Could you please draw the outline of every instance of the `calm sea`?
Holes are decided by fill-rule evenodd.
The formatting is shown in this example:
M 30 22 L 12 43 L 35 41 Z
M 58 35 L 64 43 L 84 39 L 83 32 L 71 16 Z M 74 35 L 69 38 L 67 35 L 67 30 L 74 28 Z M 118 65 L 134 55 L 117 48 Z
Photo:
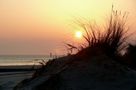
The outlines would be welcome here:
M 10 68 L 14 66 L 16 67 L 16 66 L 20 65 L 19 67 L 23 65 L 25 66 L 26 65 L 34 65 L 39 64 L 39 62 L 43 60 L 45 61 L 49 61 L 48 60 L 53 58 L 47 55 L 0 55 L 0 70 L 2 67 L 6 67 L 5 66 L 9 68 L 10 66 Z M 6 72 L 0 71 L 0 90 L 13 90 L 13 87 L 17 85 L 18 83 L 27 78 L 30 78 L 32 75 L 34 71 L 14 71 L 10 72 L 12 71 L 7 72 L 6 70 Z
M 32 65 L 36 64 L 34 65 L 39 64 L 39 61 L 43 61 L 41 60 L 48 61 L 50 59 L 51 59 L 53 58 L 48 55 L 0 55 L 0 66 L 9 66 L 10 64 L 10 66 L 14 65 L 12 66 L 17 65 Z

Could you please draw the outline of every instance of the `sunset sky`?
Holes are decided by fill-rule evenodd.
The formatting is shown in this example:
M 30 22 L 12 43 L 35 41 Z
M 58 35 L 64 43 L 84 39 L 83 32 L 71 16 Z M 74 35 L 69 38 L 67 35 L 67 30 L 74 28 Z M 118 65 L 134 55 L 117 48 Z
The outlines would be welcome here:
M 130 24 L 131 33 L 136 27 L 136 0 L 0 0 L 0 53 L 1 55 L 5 54 L 9 54 L 11 55 L 15 54 L 19 55 L 34 54 L 49 54 L 50 52 L 58 54 L 62 54 L 64 50 L 64 42 L 73 42 L 77 38 L 73 35 L 77 29 L 73 26 L 73 22 L 75 18 L 86 18 L 93 21 L 94 20 L 99 24 L 105 20 L 106 20 L 106 18 L 110 13 L 111 7 L 113 3 L 115 9 L 123 11 L 129 12 L 128 23 L 129 26 Z

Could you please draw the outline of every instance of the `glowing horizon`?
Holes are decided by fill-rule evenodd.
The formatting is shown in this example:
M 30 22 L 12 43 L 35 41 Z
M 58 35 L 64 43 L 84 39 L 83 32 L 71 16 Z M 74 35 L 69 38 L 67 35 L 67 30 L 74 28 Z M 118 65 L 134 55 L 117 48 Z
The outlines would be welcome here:
M 136 26 L 134 23 L 135 21 L 136 12 L 135 14 L 136 8 L 136 1 L 134 0 L 125 0 L 127 1 L 121 0 L 90 0 L 39 0 L 41 1 L 35 0 L 1 0 L 0 3 L 0 12 L 1 10 L 0 19 L 0 54 L 49 54 L 50 52 L 58 54 L 63 53 L 64 49 L 63 46 L 64 46 L 63 42 L 70 41 L 72 42 L 75 38 L 74 35 L 76 27 L 72 26 L 73 24 L 74 19 L 79 18 L 83 18 L 94 21 L 95 19 L 96 23 L 101 24 L 108 16 L 110 12 L 112 4 L 114 4 L 115 9 L 116 9 L 129 12 L 130 26 L 132 22 L 132 24 L 131 28 L 134 29 Z

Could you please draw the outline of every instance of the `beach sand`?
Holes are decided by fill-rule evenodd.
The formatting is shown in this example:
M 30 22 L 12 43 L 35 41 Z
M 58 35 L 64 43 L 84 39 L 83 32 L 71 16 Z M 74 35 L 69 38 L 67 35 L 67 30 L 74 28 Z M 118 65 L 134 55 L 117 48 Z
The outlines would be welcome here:
M 25 71 L 23 72 L 8 72 L 0 73 L 0 90 L 13 90 L 13 87 L 18 83 L 23 80 L 27 78 L 30 78 L 31 77 L 33 72 L 31 71 Z
M 15 65 L 17 66 L 13 65 L 11 66 L 0 66 L 0 90 L 13 90 L 14 85 L 15 86 L 20 82 L 25 79 L 30 78 L 31 78 L 32 75 L 36 68 L 40 67 L 38 66 L 34 66 L 36 67 L 32 69 L 32 65 Z

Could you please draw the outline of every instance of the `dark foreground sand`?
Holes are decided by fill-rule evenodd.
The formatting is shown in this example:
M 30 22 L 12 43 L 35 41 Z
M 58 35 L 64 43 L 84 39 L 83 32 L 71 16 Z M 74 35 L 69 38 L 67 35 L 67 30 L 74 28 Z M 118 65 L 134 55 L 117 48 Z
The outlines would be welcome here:
M 31 77 L 33 73 L 33 71 L 22 71 L 24 70 L 20 71 L 19 70 L 19 69 L 14 71 L 13 68 L 10 72 L 10 69 L 8 73 L 8 69 L 6 70 L 5 71 L 5 72 L 0 72 L 0 90 L 13 90 L 13 89 L 19 82 L 23 80 Z M 2 70 L 4 71 L 4 69 Z
M 41 66 L 38 66 L 38 65 L 34 67 L 31 65 L 12 65 L 10 66 L 0 66 L 0 90 L 13 90 L 14 87 L 20 82 L 25 79 L 30 78 L 31 78 L 32 75 L 35 70 Z
M 11 66 L 0 66 L 0 72 L 9 72 L 22 71 L 30 71 L 35 70 L 41 66 L 39 65 L 33 67 L 33 65 L 13 65 Z
M 38 77 L 26 82 L 19 83 L 16 87 L 15 90 L 136 90 L 136 71 L 133 70 L 113 60 L 105 55 L 101 55 L 97 56 L 96 58 L 96 56 L 89 58 L 84 59 L 76 58 L 61 58 L 54 61 L 47 65 L 46 68 L 45 72 L 43 72 L 43 75 L 38 76 Z

